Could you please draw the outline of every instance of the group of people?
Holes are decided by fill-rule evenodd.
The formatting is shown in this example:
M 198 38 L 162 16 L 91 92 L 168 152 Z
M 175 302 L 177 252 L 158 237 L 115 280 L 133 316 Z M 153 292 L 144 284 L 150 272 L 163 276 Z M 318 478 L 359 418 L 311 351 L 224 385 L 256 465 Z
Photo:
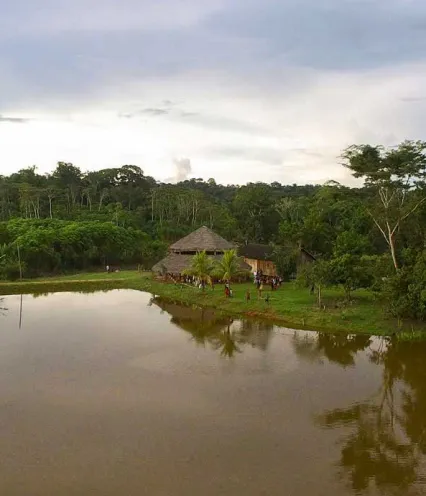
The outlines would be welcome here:
M 254 272 L 254 283 L 258 291 L 259 296 L 261 296 L 265 285 L 270 285 L 272 291 L 277 290 L 281 285 L 283 281 L 282 277 L 274 276 L 265 276 L 261 270 Z
M 254 273 L 254 283 L 257 289 L 258 297 L 262 299 L 262 294 L 265 285 L 270 286 L 271 291 L 275 291 L 282 285 L 283 281 L 282 277 L 264 275 L 262 271 L 260 270 Z M 180 274 L 176 276 L 176 280 L 173 276 L 172 278 L 175 283 L 182 283 L 196 286 L 202 290 L 206 285 L 205 281 L 191 275 L 186 275 Z M 225 281 L 224 289 L 225 297 L 230 299 L 233 295 L 233 292 L 228 281 Z M 251 297 L 249 288 L 246 293 L 246 301 L 250 301 Z M 213 290 L 214 288 L 214 283 L 212 279 L 210 283 Z M 265 297 L 269 302 L 269 294 Z
M 192 285 L 201 289 L 206 286 L 206 283 L 199 278 L 191 275 L 177 274 L 178 275 L 168 273 L 167 275 L 166 273 L 166 278 L 170 279 L 176 284 L 178 283 Z
M 105 267 L 105 271 L 108 273 L 119 272 L 119 268 L 118 267 L 114 267 L 116 268 L 109 266 L 111 265 L 106 265 Z

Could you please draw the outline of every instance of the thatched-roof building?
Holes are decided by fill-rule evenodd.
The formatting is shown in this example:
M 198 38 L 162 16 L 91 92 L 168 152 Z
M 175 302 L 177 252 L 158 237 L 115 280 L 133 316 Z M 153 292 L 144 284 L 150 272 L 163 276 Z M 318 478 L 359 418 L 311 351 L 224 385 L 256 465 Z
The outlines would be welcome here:
M 191 266 L 192 259 L 195 254 L 204 251 L 215 260 L 220 260 L 224 252 L 231 249 L 236 249 L 236 246 L 226 240 L 207 227 L 203 226 L 195 231 L 174 243 L 169 248 L 169 254 L 152 268 L 153 272 L 164 275 L 169 274 L 174 275 L 178 275 Z M 241 269 L 250 271 L 250 267 L 241 260 Z
M 270 245 L 260 244 L 246 244 L 239 247 L 238 253 L 251 268 L 252 272 L 257 272 L 261 271 L 265 276 L 278 276 L 277 271 L 273 256 L 274 252 L 274 247 Z M 299 256 L 298 265 L 311 262 L 315 260 L 315 257 L 303 248 L 300 248 L 300 254 Z

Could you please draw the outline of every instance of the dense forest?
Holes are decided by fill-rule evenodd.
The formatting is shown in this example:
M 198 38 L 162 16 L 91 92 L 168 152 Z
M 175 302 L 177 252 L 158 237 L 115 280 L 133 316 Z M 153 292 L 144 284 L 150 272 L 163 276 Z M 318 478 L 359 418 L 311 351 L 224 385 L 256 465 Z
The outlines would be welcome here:
M 297 249 L 302 246 L 317 257 L 317 262 L 299 274 L 299 278 L 320 288 L 329 285 L 342 285 L 349 300 L 354 289 L 369 287 L 388 297 L 389 308 L 395 315 L 426 318 L 426 143 L 407 141 L 393 148 L 365 145 L 348 147 L 342 154 L 341 163 L 356 177 L 364 179 L 364 187 L 350 188 L 332 181 L 322 185 L 292 185 L 253 183 L 241 186 L 216 184 L 215 180 L 190 179 L 176 184 L 165 184 L 145 175 L 139 167 L 131 165 L 97 171 L 84 172 L 71 163 L 60 162 L 50 174 L 39 174 L 35 165 L 0 178 L 0 278 L 11 279 L 19 277 L 20 261 L 25 277 L 109 265 L 141 265 L 147 268 L 163 256 L 168 244 L 204 224 L 228 239 L 239 243 L 254 242 L 274 244 L 276 263 L 284 275 L 293 271 Z

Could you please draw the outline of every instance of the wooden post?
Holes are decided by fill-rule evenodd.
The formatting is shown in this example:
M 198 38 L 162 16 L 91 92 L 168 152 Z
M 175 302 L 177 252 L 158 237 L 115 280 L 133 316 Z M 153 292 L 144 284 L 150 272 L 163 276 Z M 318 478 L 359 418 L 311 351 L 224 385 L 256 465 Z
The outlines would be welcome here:
M 19 244 L 17 244 L 18 263 L 19 263 L 20 280 L 22 281 L 22 268 L 20 255 L 20 251 Z

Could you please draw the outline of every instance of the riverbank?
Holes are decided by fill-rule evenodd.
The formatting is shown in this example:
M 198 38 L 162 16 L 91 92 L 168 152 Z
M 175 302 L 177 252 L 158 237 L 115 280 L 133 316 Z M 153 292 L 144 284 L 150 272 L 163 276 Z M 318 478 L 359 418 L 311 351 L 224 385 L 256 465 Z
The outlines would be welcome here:
M 171 284 L 153 280 L 150 273 L 139 273 L 135 271 L 125 271 L 111 274 L 101 273 L 90 273 L 31 280 L 25 280 L 21 282 L 0 282 L 0 295 L 28 293 L 44 293 L 70 291 L 88 291 L 119 289 L 132 289 L 149 292 L 180 303 L 208 307 L 230 315 L 265 318 L 290 327 L 326 331 L 338 331 L 389 336 L 395 333 L 405 339 L 426 337 L 426 324 L 399 323 L 386 316 L 380 304 L 369 291 L 355 291 L 353 302 L 349 305 L 344 304 L 343 292 L 338 289 L 325 290 L 323 298 L 326 310 L 317 308 L 315 298 L 307 289 L 295 287 L 293 283 L 286 283 L 278 291 L 265 291 L 264 295 L 269 294 L 269 302 L 264 298 L 258 298 L 254 285 L 249 283 L 233 285 L 233 298 L 225 298 L 222 286 L 216 286 L 214 290 L 209 288 L 204 292 L 192 286 Z M 247 289 L 251 294 L 251 301 L 246 301 Z

